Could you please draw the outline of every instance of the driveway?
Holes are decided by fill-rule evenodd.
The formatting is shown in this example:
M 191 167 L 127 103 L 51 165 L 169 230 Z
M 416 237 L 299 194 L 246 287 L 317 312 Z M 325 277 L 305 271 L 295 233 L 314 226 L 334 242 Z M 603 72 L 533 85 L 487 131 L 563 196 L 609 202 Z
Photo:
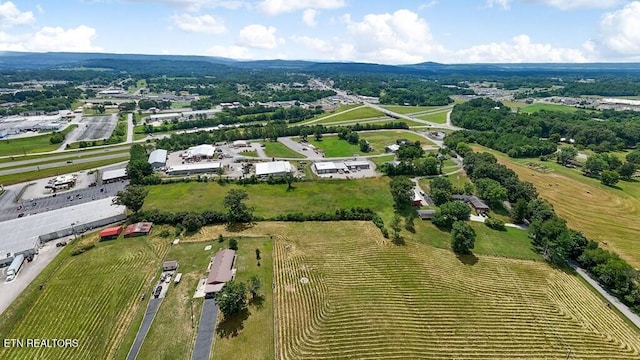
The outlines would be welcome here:
M 192 360 L 209 360 L 214 338 L 216 324 L 217 320 L 218 308 L 213 298 L 205 298 L 200 320 L 195 344 L 193 349 Z
M 128 355 L 126 360 L 135 360 L 146 337 L 163 299 L 161 298 L 152 298 L 150 300 L 142 322 Z

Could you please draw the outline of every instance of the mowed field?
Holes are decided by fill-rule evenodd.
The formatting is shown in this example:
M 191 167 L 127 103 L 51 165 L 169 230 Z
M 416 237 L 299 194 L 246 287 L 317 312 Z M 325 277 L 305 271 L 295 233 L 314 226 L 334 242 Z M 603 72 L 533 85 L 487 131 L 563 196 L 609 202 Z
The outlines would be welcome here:
M 270 157 L 283 158 L 304 158 L 304 155 L 292 150 L 285 145 L 279 142 L 266 141 L 262 144 L 264 144 L 264 151 L 266 155 Z
M 151 291 L 150 279 L 160 268 L 161 260 L 169 247 L 169 240 L 153 236 L 116 240 L 98 243 L 96 247 L 78 256 L 69 256 L 76 243 L 71 243 L 29 286 L 0 317 L 0 338 L 27 339 L 78 339 L 78 347 L 38 348 L 0 348 L 0 359 L 97 359 L 114 358 L 135 315 L 146 303 L 139 300 L 142 293 Z M 97 241 L 97 233 L 91 237 L 82 241 Z M 40 284 L 44 285 L 43 289 L 39 289 Z
M 377 131 L 359 132 L 359 137 L 368 141 L 373 150 L 367 153 L 361 152 L 358 144 L 350 144 L 345 140 L 339 139 L 337 135 L 330 135 L 324 136 L 320 142 L 309 136 L 307 141 L 323 151 L 327 157 L 348 157 L 355 154 L 362 155 L 369 155 L 384 154 L 386 145 L 395 144 L 397 139 L 407 139 L 410 141 L 419 141 L 424 145 L 432 145 L 431 141 L 424 137 L 410 131 L 398 130 L 386 130 L 382 131 Z
M 471 265 L 466 265 L 449 251 L 409 241 L 406 246 L 395 246 L 382 238 L 378 229 L 368 222 L 351 222 L 332 227 L 322 223 L 292 223 L 285 227 L 268 229 L 274 235 L 275 293 L 277 328 L 277 359 L 566 359 L 569 352 L 571 359 L 633 359 L 640 357 L 640 337 L 575 276 L 550 267 L 547 263 L 485 256 L 481 256 Z
M 31 137 L 2 139 L 0 142 L 0 156 L 20 155 L 44 152 L 56 150 L 62 144 L 51 144 L 50 139 L 53 132 L 43 134 Z M 59 132 L 65 135 L 77 128 L 77 124 L 73 124 Z
M 522 180 L 533 183 L 542 197 L 552 203 L 558 215 L 567 220 L 568 226 L 584 233 L 589 239 L 601 242 L 603 248 L 614 251 L 636 268 L 640 268 L 640 221 L 640 182 L 619 182 L 616 188 L 606 187 L 597 180 L 583 176 L 579 171 L 565 168 L 552 162 L 541 162 L 537 160 L 515 160 L 499 153 L 479 146 L 474 146 L 475 151 L 489 151 L 497 157 L 499 162 L 514 170 Z M 552 172 L 545 173 L 535 170 L 526 165 L 527 161 L 548 167 Z

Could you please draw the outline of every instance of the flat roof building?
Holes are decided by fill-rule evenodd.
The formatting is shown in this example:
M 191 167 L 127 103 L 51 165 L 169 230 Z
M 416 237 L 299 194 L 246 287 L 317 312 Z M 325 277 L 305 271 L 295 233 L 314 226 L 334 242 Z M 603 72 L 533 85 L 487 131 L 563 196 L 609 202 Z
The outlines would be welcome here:
M 206 173 L 214 173 L 218 171 L 222 168 L 222 163 L 218 162 L 201 162 L 203 163 L 198 163 L 178 165 L 172 166 L 167 169 L 166 172 L 167 175 L 186 175 Z
M 223 288 L 226 282 L 233 280 L 236 271 L 234 268 L 236 256 L 235 255 L 235 251 L 230 249 L 222 249 L 214 256 L 209 274 L 205 283 L 204 293 L 208 295 L 218 292 Z
M 215 154 L 215 146 L 206 144 L 202 144 L 204 145 L 200 145 L 193 147 L 189 148 L 186 152 L 186 156 L 188 159 L 203 158 L 213 158 Z
M 294 171 L 294 169 L 290 162 L 284 161 L 276 161 L 274 162 L 264 162 L 255 164 L 256 176 L 260 177 L 275 176 L 284 176 L 287 174 L 292 174 Z
M 166 165 L 167 155 L 168 154 L 167 150 L 161 149 L 157 149 L 153 151 L 152 151 L 150 155 L 149 154 L 148 163 L 150 164 L 156 169 L 164 167 Z
M 121 168 L 123 169 L 119 169 L 103 171 L 102 176 L 102 182 L 104 183 L 108 183 L 115 182 L 127 179 L 128 177 L 127 173 L 126 172 L 126 168 Z

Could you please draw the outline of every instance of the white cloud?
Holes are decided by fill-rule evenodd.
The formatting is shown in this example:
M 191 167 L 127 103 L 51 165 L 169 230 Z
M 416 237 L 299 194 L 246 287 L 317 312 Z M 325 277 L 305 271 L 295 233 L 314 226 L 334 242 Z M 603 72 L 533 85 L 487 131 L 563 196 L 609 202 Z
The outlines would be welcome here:
M 604 14 L 600 22 L 600 31 L 599 42 L 607 49 L 621 55 L 633 55 L 640 56 L 640 2 L 636 1 L 628 4 L 622 9 L 612 12 Z
M 591 8 L 607 8 L 612 7 L 624 2 L 626 0 L 520 0 L 523 2 L 546 5 L 563 10 L 569 10 Z M 487 6 L 490 7 L 500 7 L 504 9 L 509 9 L 510 3 L 514 0 L 486 0 Z
M 303 36 L 292 36 L 288 38 L 293 42 L 302 45 L 306 48 L 310 50 L 318 53 L 329 54 L 333 50 L 333 46 L 328 42 L 322 39 L 313 37 Z
M 310 27 L 315 27 L 317 24 L 316 18 L 317 12 L 315 9 L 305 9 L 303 13 L 302 18 L 303 22 Z
M 487 0 L 487 6 L 490 7 L 500 7 L 505 10 L 510 8 L 510 0 Z
M 430 1 L 422 4 L 418 6 L 418 10 L 422 10 L 430 8 L 438 4 L 438 1 L 436 0 L 432 0 Z
M 583 50 L 564 48 L 556 48 L 549 44 L 532 43 L 528 35 L 520 35 L 515 37 L 509 42 L 505 42 L 477 45 L 467 49 L 456 52 L 454 56 L 458 62 L 471 63 L 513 63 L 536 62 L 582 62 L 591 61 L 588 46 Z
M 217 18 L 211 15 L 194 16 L 187 14 L 172 15 L 171 18 L 179 29 L 189 32 L 212 34 L 224 34 L 227 30 L 223 20 Z
M 59 27 L 45 27 L 41 29 L 34 34 L 13 35 L 5 33 L 0 33 L 0 50 L 17 51 L 30 51 L 39 52 L 52 51 L 75 52 L 94 52 L 103 51 L 100 47 L 91 44 L 96 32 L 93 28 L 81 25 L 76 28 L 66 29 Z
M 387 13 L 381 14 L 366 14 L 361 22 L 354 22 L 348 14 L 341 19 L 347 23 L 347 32 L 351 39 L 353 55 L 359 60 L 386 63 L 407 63 L 418 62 L 438 56 L 444 52 L 444 48 L 434 40 L 427 22 L 411 10 L 402 9 L 391 14 Z
M 238 45 L 254 48 L 269 49 L 275 49 L 284 40 L 276 38 L 276 28 L 272 26 L 268 27 L 258 24 L 253 24 L 244 27 L 240 30 L 238 38 Z
M 248 1 L 242 0 L 124 0 L 122 1 L 137 3 L 157 3 L 186 10 L 190 12 L 196 12 L 204 8 L 218 8 L 237 9 L 243 7 L 248 7 L 249 5 Z
M 241 60 L 253 59 L 253 56 L 247 47 L 233 45 L 229 46 L 224 46 L 216 45 L 205 51 L 208 55 L 228 58 L 235 59 L 243 59 Z
M 344 0 L 264 0 L 257 6 L 261 11 L 269 15 L 276 15 L 284 13 L 288 13 L 298 11 L 304 9 L 335 9 L 344 7 L 346 5 Z
M 33 12 L 29 11 L 23 12 L 19 10 L 13 2 L 7 2 L 5 3 L 0 3 L 0 27 L 9 27 L 13 26 L 30 24 L 36 21 Z

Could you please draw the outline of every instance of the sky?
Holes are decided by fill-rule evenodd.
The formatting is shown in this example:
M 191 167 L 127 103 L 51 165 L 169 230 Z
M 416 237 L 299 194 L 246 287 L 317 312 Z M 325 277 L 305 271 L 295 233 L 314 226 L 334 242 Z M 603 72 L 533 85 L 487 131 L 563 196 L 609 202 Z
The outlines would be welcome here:
M 0 1 L 0 51 L 44 52 L 48 51 L 194 55 L 216 56 L 243 60 L 264 59 L 351 61 L 391 64 L 405 64 L 429 61 L 445 63 L 600 62 L 640 62 L 640 1 L 610 0 L 268 0 L 24 0 Z

